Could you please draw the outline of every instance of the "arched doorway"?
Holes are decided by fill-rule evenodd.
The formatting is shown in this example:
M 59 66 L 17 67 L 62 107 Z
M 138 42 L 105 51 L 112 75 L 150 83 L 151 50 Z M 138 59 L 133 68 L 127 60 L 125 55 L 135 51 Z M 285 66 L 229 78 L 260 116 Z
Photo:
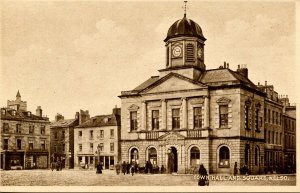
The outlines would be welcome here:
M 177 172 L 178 170 L 178 158 L 177 149 L 175 147 L 171 147 L 170 149 L 169 147 L 168 154 L 168 172 L 170 173 Z
M 195 167 L 200 164 L 200 152 L 199 148 L 194 146 L 194 147 L 191 148 L 190 153 L 190 165 L 191 169 L 193 167 Z
M 139 163 L 139 153 L 137 148 L 132 148 L 130 152 L 130 162 L 134 162 Z
M 152 165 L 157 165 L 157 152 L 155 148 L 153 147 L 152 147 L 148 149 L 148 161 L 151 162 Z

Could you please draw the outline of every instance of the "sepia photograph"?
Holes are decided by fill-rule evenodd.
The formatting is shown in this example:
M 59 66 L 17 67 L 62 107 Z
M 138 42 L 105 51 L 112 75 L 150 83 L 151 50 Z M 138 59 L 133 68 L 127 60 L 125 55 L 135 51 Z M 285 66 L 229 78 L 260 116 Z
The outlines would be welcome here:
M 70 191 L 78 192 L 125 191 L 137 192 L 170 191 L 178 192 L 195 191 L 297 191 L 296 123 L 297 83 L 297 29 L 299 2 L 291 0 L 244 1 L 240 0 L 225 1 L 185 0 L 148 1 L 138 0 L 33 0 L 3 0 L 0 7 L 1 13 L 0 116 L 1 134 L 0 185 L 3 192 L 49 191 L 53 192 Z

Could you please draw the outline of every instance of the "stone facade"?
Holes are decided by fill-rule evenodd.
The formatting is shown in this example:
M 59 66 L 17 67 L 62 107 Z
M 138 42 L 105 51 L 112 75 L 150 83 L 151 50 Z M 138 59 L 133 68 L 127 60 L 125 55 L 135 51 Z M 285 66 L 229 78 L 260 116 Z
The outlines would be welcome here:
M 114 108 L 112 115 L 101 115 L 93 117 L 78 126 L 74 130 L 74 150 L 75 154 L 74 165 L 75 168 L 89 168 L 91 169 L 95 167 L 99 161 L 99 157 L 103 165 L 103 169 L 113 169 L 115 164 L 120 160 L 120 142 L 119 144 L 120 136 L 120 109 Z
M 17 97 L 15 101 L 8 101 L 7 108 L 1 108 L 1 168 L 6 170 L 11 169 L 16 169 L 20 168 L 25 169 L 44 169 L 49 167 L 50 163 L 50 123 L 48 118 L 41 115 L 42 114 L 35 115 L 28 111 L 25 107 L 27 103 L 21 100 L 21 96 L 18 91 Z M 12 108 L 12 102 L 15 107 L 17 108 Z M 41 111 L 41 107 L 38 107 L 38 110 Z

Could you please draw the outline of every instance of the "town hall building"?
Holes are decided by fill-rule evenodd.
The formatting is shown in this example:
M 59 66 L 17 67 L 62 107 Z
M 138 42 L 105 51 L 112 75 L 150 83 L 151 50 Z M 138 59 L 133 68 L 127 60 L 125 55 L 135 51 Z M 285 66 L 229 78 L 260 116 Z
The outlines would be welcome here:
M 164 68 L 159 70 L 159 76 L 153 76 L 132 90 L 128 91 L 122 91 L 120 96 L 121 100 L 121 149 L 122 161 L 135 162 L 142 166 L 148 161 L 159 167 L 165 166 L 168 172 L 186 173 L 195 172 L 201 163 L 210 173 L 233 173 L 235 163 L 238 169 L 246 165 L 252 174 L 262 173 L 264 169 L 264 113 L 265 93 L 248 79 L 248 68 L 244 65 L 239 65 L 237 70 L 231 70 L 226 62 L 217 69 L 206 69 L 205 58 L 205 38 L 199 25 L 184 14 L 183 18 L 176 21 L 169 29 L 165 39 L 166 55 L 166 62 Z

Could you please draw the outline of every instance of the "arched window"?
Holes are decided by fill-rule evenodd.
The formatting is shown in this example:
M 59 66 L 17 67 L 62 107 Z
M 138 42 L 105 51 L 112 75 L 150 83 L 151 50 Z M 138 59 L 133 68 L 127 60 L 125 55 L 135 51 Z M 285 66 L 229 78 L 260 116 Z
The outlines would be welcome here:
M 187 43 L 186 50 L 186 61 L 189 62 L 193 62 L 195 61 L 194 50 L 194 45 L 190 43 L 188 45 Z
M 148 149 L 148 161 L 150 161 L 153 165 L 157 165 L 157 152 L 155 148 L 153 147 L 152 147 Z
M 250 150 L 250 146 L 251 145 L 247 144 L 245 146 L 245 165 L 249 165 L 249 160 Z
M 130 162 L 134 162 L 139 163 L 139 153 L 137 149 L 136 148 L 132 148 L 134 149 L 131 149 L 130 154 L 130 159 L 131 157 Z
M 228 153 L 230 153 L 228 147 L 224 146 L 222 146 L 219 150 L 219 167 L 230 167 L 230 163 L 229 162 L 230 158 L 230 154 Z
M 190 151 L 190 166 L 193 167 L 198 165 L 199 163 L 200 165 L 200 152 L 198 148 L 196 147 L 192 147 Z

